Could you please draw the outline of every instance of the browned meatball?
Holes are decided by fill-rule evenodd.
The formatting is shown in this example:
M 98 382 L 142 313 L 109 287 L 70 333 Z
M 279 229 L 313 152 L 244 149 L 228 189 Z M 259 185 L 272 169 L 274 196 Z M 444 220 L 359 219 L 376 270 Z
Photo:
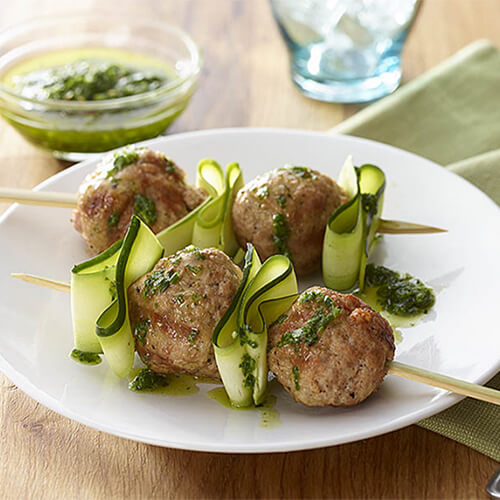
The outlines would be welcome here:
M 186 183 L 184 171 L 162 153 L 145 148 L 137 149 L 125 148 L 119 152 L 105 157 L 94 172 L 87 176 L 78 193 L 77 207 L 73 215 L 74 228 L 81 233 L 92 254 L 100 253 L 114 243 L 124 237 L 133 214 L 139 215 L 151 228 L 156 233 L 169 226 L 187 214 L 202 202 L 206 197 L 205 192 Z
M 344 295 L 326 288 L 312 287 L 301 294 L 287 313 L 269 331 L 270 350 L 268 360 L 270 369 L 285 388 L 297 401 L 309 406 L 350 406 L 360 403 L 377 390 L 387 372 L 386 362 L 393 359 L 395 349 L 392 329 L 387 321 L 358 298 L 350 294 Z
M 196 375 L 219 379 L 212 343 L 212 334 L 215 327 L 232 301 L 242 277 L 241 271 L 226 254 L 216 249 L 199 250 L 191 246 L 169 257 L 161 259 L 151 272 L 142 277 L 130 286 L 128 294 L 130 320 L 136 339 L 136 348 L 142 360 L 154 371 L 160 373 L 172 373 Z
M 238 192 L 232 211 L 234 231 L 241 247 L 245 248 L 247 242 L 252 242 L 263 260 L 276 253 L 282 253 L 291 257 L 297 275 L 305 275 L 320 267 L 324 234 L 328 218 L 347 198 L 343 191 L 330 177 L 305 167 L 284 167 L 272 171 L 255 179 Z

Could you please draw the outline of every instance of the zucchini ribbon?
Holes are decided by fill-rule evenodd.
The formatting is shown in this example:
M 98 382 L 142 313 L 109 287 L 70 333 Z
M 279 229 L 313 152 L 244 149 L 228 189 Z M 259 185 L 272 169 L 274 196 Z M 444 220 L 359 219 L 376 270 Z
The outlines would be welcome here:
M 363 290 L 366 264 L 369 254 L 373 247 L 375 236 L 383 208 L 384 192 L 386 183 L 383 171 L 375 165 L 365 164 L 360 167 L 354 167 L 350 155 L 344 164 L 339 177 L 339 184 L 349 196 L 349 200 L 338 208 L 329 218 L 325 234 L 322 259 L 323 279 L 326 286 L 339 291 L 351 291 L 358 285 L 359 289 Z
M 268 371 L 267 366 L 267 327 L 288 309 L 297 297 L 297 281 L 291 261 L 285 255 L 273 255 L 262 264 L 254 247 L 249 243 L 244 259 L 243 278 L 230 306 L 215 328 L 213 335 L 213 340 L 216 362 L 228 396 L 234 406 L 242 407 L 262 403 L 265 395 Z
M 127 288 L 138 278 L 151 270 L 163 255 L 169 255 L 192 244 L 200 248 L 215 247 L 235 258 L 240 250 L 232 229 L 231 208 L 237 192 L 244 184 L 241 169 L 237 163 L 232 163 L 227 166 L 225 175 L 219 164 L 213 160 L 204 159 L 197 166 L 197 185 L 208 193 L 208 198 L 193 211 L 155 236 L 145 223 L 133 215 L 126 237 L 95 257 L 73 267 L 71 274 L 71 294 L 74 340 L 75 348 L 84 352 L 103 353 L 114 373 L 120 377 L 126 377 L 133 365 L 135 347 L 128 316 Z

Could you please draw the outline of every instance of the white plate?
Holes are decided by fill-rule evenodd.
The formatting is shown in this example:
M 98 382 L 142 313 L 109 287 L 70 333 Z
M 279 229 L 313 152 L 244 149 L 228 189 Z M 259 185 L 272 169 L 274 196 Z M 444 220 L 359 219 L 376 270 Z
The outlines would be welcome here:
M 52 410 L 87 425 L 112 434 L 157 445 L 186 449 L 226 452 L 264 452 L 297 450 L 345 443 L 398 429 L 435 413 L 457 402 L 460 398 L 443 391 L 389 375 L 378 392 L 361 405 L 348 409 L 312 409 L 296 404 L 284 390 L 273 387 L 282 424 L 274 428 L 262 428 L 258 411 L 232 411 L 207 398 L 206 393 L 212 386 L 200 385 L 200 393 L 187 398 L 135 393 L 128 390 L 126 382 L 113 376 L 105 364 L 90 368 L 77 364 L 68 357 L 72 344 L 69 295 L 21 283 L 9 277 L 11 272 L 28 272 L 67 281 L 72 265 L 86 258 L 84 244 L 70 224 L 71 211 L 64 209 L 13 206 L 2 218 L 0 224 L 0 369 L 23 391 Z M 182 134 L 161 138 L 147 143 L 174 158 L 193 180 L 197 161 L 209 156 L 223 163 L 239 161 L 247 181 L 264 172 L 287 163 L 309 166 L 336 177 L 347 154 L 353 154 L 356 165 L 369 162 L 381 166 L 388 177 L 384 217 L 425 223 L 448 228 L 448 234 L 413 236 L 385 236 L 373 259 L 395 269 L 410 272 L 431 284 L 437 292 L 437 302 L 433 311 L 418 326 L 403 331 L 403 341 L 397 347 L 397 360 L 474 382 L 484 382 L 499 370 L 500 337 L 496 319 L 500 299 L 498 258 L 500 254 L 500 210 L 491 200 L 463 179 L 422 158 L 385 145 L 357 138 L 298 131 L 269 129 L 229 129 Z M 85 175 L 95 167 L 95 161 L 88 161 L 75 166 L 44 182 L 40 189 L 75 192 Z

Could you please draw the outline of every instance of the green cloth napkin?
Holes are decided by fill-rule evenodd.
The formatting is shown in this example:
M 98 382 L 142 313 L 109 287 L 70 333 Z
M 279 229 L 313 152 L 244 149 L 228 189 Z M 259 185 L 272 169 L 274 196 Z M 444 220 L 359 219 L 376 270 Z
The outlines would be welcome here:
M 500 51 L 488 41 L 480 40 L 466 47 L 450 58 L 389 96 L 359 112 L 336 127 L 332 131 L 371 139 L 396 146 L 415 153 L 441 164 L 462 176 L 481 189 L 500 205 Z M 419 425 L 462 443 L 500 461 L 500 407 L 467 398 L 461 402 L 437 415 L 419 422 Z M 500 390 L 500 373 L 486 385 Z

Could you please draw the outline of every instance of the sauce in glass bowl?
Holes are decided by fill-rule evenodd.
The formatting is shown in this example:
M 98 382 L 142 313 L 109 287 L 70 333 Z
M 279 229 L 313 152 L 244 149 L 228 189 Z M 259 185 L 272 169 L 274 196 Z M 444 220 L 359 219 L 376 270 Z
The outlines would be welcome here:
M 108 22 L 101 17 L 85 24 L 80 16 L 71 23 L 63 18 L 23 26 L 14 33 L 5 32 L 0 38 L 0 111 L 6 120 L 34 144 L 50 150 L 58 157 L 73 160 L 81 160 L 91 155 L 160 135 L 185 109 L 196 87 L 201 63 L 199 51 L 193 41 L 178 28 L 150 21 Z M 65 26 L 81 23 L 83 33 L 70 33 Z M 8 45 L 11 50 L 3 51 L 3 45 Z

